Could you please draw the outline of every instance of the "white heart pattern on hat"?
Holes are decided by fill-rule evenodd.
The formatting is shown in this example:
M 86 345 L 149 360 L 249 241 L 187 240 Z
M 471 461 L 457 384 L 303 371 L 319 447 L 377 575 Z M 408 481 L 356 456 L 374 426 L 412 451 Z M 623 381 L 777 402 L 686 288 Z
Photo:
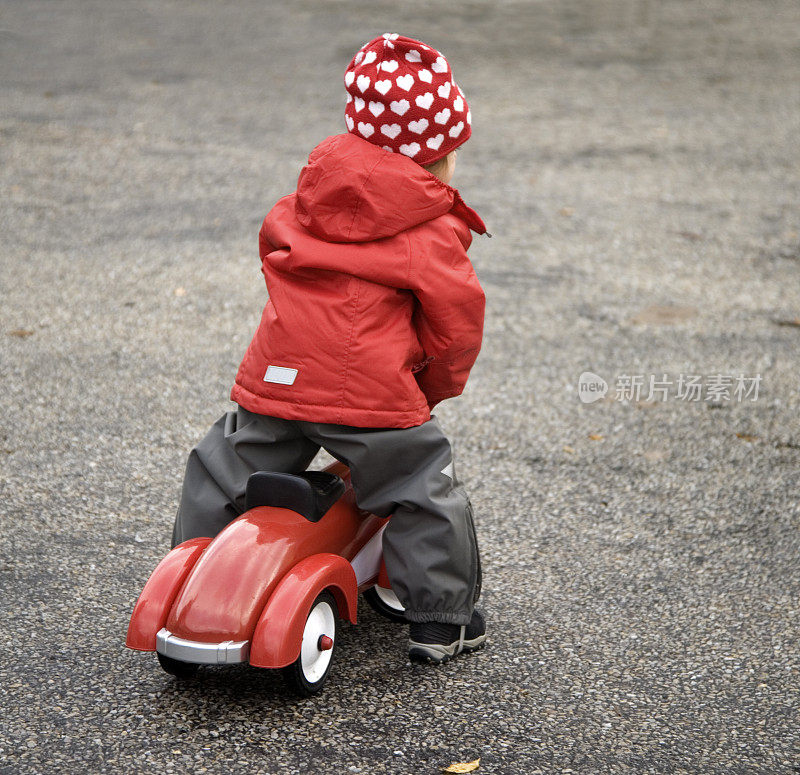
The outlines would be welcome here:
M 403 154 L 412 158 L 418 154 L 421 149 L 420 145 L 415 142 L 408 144 L 404 144 L 399 147 L 399 151 Z
M 386 33 L 365 44 L 355 56 L 344 76 L 347 99 L 345 114 L 348 131 L 386 150 L 412 158 L 419 164 L 430 164 L 461 144 L 469 137 L 471 116 L 464 93 L 453 78 L 449 63 L 442 54 L 418 41 L 392 33 Z
M 409 100 L 403 99 L 398 101 L 392 101 L 389 106 L 392 111 L 398 115 L 402 116 L 409 110 L 410 105 Z
M 444 134 L 439 134 L 434 137 L 428 138 L 425 144 L 430 148 L 434 150 L 438 150 L 442 143 L 444 139 Z
M 379 128 L 382 134 L 389 137 L 393 140 L 400 133 L 402 129 L 400 125 L 395 123 L 390 125 L 388 124 L 384 124 Z
M 405 74 L 396 78 L 396 82 L 398 86 L 406 91 L 409 91 L 413 85 L 414 81 L 414 77 L 409 73 Z

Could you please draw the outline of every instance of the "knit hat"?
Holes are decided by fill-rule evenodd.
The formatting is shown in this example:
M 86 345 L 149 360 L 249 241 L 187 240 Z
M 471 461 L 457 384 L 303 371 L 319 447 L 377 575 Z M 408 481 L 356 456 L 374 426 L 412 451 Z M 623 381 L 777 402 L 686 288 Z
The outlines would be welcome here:
M 442 158 L 469 138 L 471 134 L 471 115 L 464 94 L 453 79 L 450 65 L 440 52 L 416 40 L 393 33 L 386 33 L 364 45 L 355 55 L 346 70 L 344 80 L 347 96 L 345 119 L 348 131 L 389 151 L 406 155 L 421 165 L 428 165 Z

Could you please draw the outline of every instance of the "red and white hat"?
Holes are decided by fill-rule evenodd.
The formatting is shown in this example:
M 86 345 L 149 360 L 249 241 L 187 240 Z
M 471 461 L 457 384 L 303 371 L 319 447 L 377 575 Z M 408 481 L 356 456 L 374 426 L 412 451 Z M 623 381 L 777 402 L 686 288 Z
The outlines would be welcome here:
M 345 72 L 344 81 L 348 95 L 345 110 L 345 119 L 348 131 L 389 151 L 404 154 L 423 166 L 435 162 L 466 141 L 471 136 L 471 115 L 464 94 L 453 79 L 450 65 L 440 52 L 416 40 L 393 33 L 386 33 L 364 45 L 354 56 Z

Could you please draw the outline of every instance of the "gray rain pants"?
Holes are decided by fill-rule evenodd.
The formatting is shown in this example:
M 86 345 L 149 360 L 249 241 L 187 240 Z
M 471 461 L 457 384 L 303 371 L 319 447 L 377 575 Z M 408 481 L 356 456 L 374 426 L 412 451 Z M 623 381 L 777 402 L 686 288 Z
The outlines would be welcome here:
M 222 416 L 190 454 L 172 538 L 173 546 L 190 538 L 215 535 L 243 511 L 247 478 L 256 471 L 299 472 L 305 470 L 321 447 L 349 467 L 357 505 L 381 517 L 392 515 L 383 534 L 383 552 L 389 579 L 411 622 L 434 621 L 467 625 L 481 588 L 481 569 L 471 503 L 455 473 L 451 446 L 434 417 L 421 425 L 408 428 L 366 428 L 283 419 L 252 413 L 240 407 Z

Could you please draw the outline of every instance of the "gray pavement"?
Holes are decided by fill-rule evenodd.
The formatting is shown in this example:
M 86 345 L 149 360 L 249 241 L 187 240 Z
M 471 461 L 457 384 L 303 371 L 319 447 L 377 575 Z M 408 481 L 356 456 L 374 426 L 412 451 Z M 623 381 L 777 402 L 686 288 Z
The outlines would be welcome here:
M 794 773 L 800 771 L 800 388 L 800 154 L 800 6 L 795 2 L 575 2 L 361 3 L 63 2 L 3 1 L 0 19 L 0 773 L 434 773 L 451 762 L 481 758 L 479 773 Z M 179 686 L 151 658 L 122 648 L 130 608 L 150 571 L 167 550 L 186 453 L 225 408 L 232 378 L 265 301 L 255 239 L 263 214 L 293 184 L 307 152 L 326 135 L 343 131 L 341 74 L 355 47 L 385 30 L 427 39 L 447 54 L 472 106 L 476 131 L 460 155 L 455 184 L 484 217 L 494 238 L 477 238 L 470 253 L 489 297 L 485 345 L 466 393 L 437 412 L 456 444 L 459 465 L 475 506 L 485 565 L 484 604 L 492 633 L 487 650 L 437 669 L 414 667 L 404 657 L 405 633 L 362 606 L 360 625 L 345 627 L 333 673 L 322 699 L 295 702 L 272 673 L 241 667 L 206 670 L 202 681 Z M 757 400 L 702 400 L 616 395 L 624 375 L 676 379 L 681 375 L 762 375 Z M 587 405 L 578 400 L 577 377 L 586 370 L 609 381 L 607 398 Z

